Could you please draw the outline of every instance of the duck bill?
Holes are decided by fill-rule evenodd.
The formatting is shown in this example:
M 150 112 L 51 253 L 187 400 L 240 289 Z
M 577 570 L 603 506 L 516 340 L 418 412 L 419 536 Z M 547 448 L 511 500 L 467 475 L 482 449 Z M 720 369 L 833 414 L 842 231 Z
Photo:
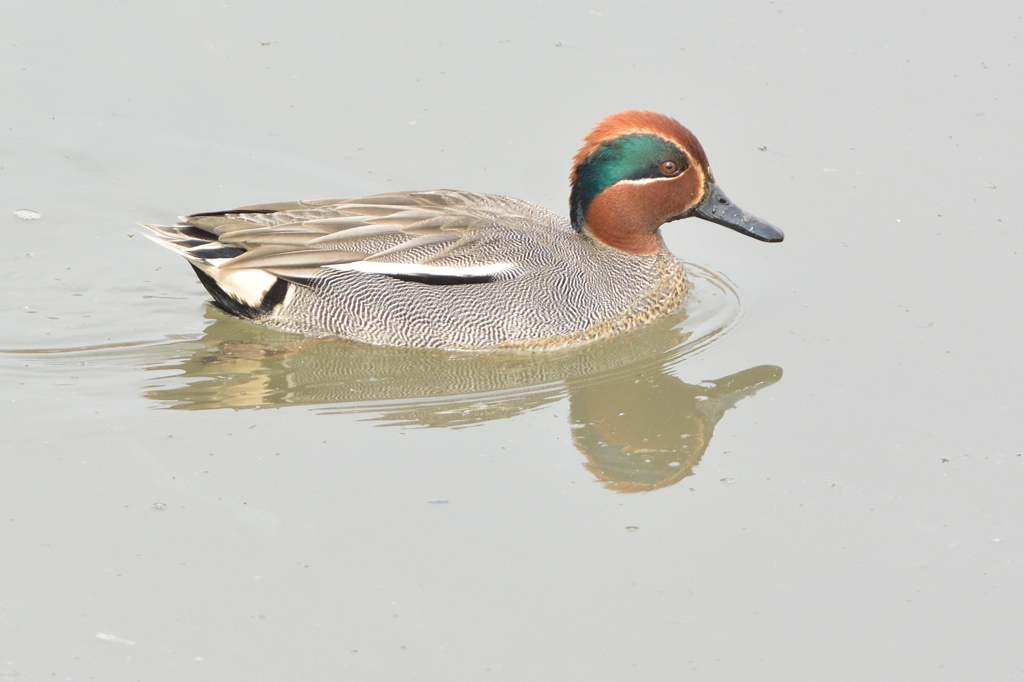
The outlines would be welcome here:
M 781 242 L 784 238 L 783 232 L 774 226 L 744 211 L 729 199 L 716 184 L 710 183 L 703 199 L 692 211 L 691 215 L 722 225 L 759 240 L 767 242 Z

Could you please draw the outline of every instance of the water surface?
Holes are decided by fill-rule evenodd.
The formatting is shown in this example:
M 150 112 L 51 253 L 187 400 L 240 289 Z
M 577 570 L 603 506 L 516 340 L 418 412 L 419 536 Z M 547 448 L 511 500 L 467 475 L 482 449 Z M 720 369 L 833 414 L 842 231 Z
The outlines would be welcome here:
M 0 46 L 0 278 L 0 427 L 4 434 L 0 471 L 0 676 L 28 679 L 786 679 L 1011 679 L 1022 676 L 1024 430 L 1021 425 L 1022 197 L 1021 11 L 1015 3 L 837 6 L 796 2 L 481 5 L 468 3 L 142 5 L 112 1 L 9 4 L 0 11 L 9 32 Z M 604 115 L 627 106 L 661 111 L 692 127 L 706 149 L 718 182 L 742 207 L 784 228 L 787 241 L 769 246 L 695 219 L 667 225 L 666 242 L 700 274 L 699 295 L 682 315 L 627 337 L 561 354 L 492 356 L 402 351 L 305 340 L 226 318 L 212 308 L 185 262 L 139 238 L 137 223 L 261 202 L 444 187 L 514 195 L 565 212 L 569 161 L 585 131 Z

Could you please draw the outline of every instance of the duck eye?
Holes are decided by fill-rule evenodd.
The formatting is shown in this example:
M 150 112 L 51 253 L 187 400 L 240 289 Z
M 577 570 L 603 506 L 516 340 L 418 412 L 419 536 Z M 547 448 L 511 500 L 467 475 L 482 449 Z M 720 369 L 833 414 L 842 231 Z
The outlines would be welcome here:
M 676 175 L 679 171 L 679 164 L 671 160 L 667 160 L 662 162 L 660 166 L 660 170 L 664 175 L 669 176 Z

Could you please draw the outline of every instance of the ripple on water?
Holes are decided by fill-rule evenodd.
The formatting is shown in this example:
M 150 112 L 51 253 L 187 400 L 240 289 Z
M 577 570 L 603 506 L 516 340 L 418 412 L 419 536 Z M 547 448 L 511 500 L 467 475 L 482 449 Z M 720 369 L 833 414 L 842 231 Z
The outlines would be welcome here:
M 693 288 L 684 308 L 673 316 L 627 334 L 575 348 L 546 352 L 460 352 L 371 346 L 340 340 L 309 339 L 271 330 L 232 318 L 209 306 L 205 316 L 213 322 L 199 335 L 175 336 L 167 339 L 57 348 L 32 348 L 2 351 L 5 355 L 42 360 L 54 368 L 87 362 L 94 369 L 132 366 L 150 370 L 144 394 L 163 406 L 179 409 L 240 408 L 295 405 L 317 406 L 324 412 L 374 412 L 373 407 L 395 417 L 405 412 L 413 423 L 421 421 L 415 414 L 426 410 L 447 425 L 462 421 L 468 424 L 515 413 L 559 399 L 566 394 L 566 381 L 585 386 L 615 379 L 626 373 L 662 369 L 698 352 L 729 332 L 740 316 L 740 300 L 736 287 L 724 277 L 702 266 L 687 264 Z
M 613 338 L 570 349 L 533 353 L 519 351 L 461 352 L 371 346 L 340 340 L 309 339 L 268 329 L 225 315 L 210 305 L 205 315 L 211 322 L 201 334 L 149 342 L 3 352 L 7 363 L 45 380 L 64 381 L 74 365 L 76 391 L 140 392 L 158 407 L 182 410 L 303 406 L 325 415 L 354 414 L 382 425 L 430 428 L 462 428 L 520 415 L 557 401 L 568 401 L 568 436 L 586 459 L 584 467 L 607 488 L 620 492 L 641 492 L 671 485 L 692 474 L 707 448 L 719 419 L 737 402 L 780 380 L 781 368 L 758 366 L 691 385 L 670 374 L 669 368 L 702 351 L 736 327 L 742 308 L 735 286 L 707 268 L 690 265 L 693 290 L 684 309 L 664 320 Z M 138 369 L 146 371 L 140 388 Z

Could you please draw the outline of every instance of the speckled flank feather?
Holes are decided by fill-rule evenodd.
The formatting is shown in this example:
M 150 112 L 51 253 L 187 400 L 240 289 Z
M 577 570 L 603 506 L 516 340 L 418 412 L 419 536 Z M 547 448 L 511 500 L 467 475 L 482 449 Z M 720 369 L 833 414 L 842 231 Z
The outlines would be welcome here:
M 626 331 L 678 310 L 689 288 L 681 263 L 666 250 L 648 256 L 624 253 L 574 231 L 566 218 L 527 202 L 500 196 L 441 190 L 379 195 L 360 199 L 272 204 L 188 217 L 175 226 L 149 226 L 154 240 L 184 256 L 218 285 L 202 280 L 221 307 L 270 327 L 312 336 L 339 336 L 373 344 L 471 350 L 494 348 L 545 350 L 580 344 Z M 231 291 L 231 280 L 242 273 L 260 273 L 246 282 L 246 291 Z M 275 302 L 253 299 L 261 290 L 276 297 Z M 271 275 L 270 285 L 259 276 Z

